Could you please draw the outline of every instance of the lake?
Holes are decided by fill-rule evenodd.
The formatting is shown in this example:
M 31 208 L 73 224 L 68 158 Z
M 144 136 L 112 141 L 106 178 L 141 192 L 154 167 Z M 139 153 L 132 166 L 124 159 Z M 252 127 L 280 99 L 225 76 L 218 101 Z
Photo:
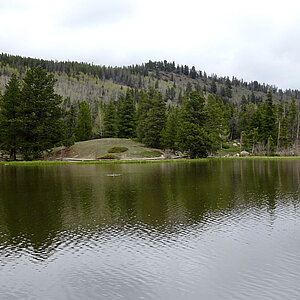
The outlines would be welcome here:
M 0 165 L 0 299 L 300 299 L 300 160 L 253 160 L 249 159 L 225 160 L 216 159 L 193 162 L 89 165 L 9 166 Z

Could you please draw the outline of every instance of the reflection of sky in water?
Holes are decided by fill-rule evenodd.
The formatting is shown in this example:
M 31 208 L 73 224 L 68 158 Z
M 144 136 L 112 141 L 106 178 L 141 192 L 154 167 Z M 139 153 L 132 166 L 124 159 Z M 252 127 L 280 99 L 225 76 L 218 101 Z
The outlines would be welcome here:
M 135 299 L 143 297 L 147 299 L 197 299 L 201 298 L 212 299 L 226 298 L 253 299 L 264 298 L 281 299 L 285 296 L 291 300 L 300 294 L 299 282 L 300 268 L 299 248 L 300 244 L 299 213 L 299 161 L 266 162 L 258 161 L 220 161 L 208 163 L 190 164 L 109 165 L 102 166 L 82 165 L 52 167 L 0 169 L 0 292 L 6 298 L 84 298 Z M 106 174 L 123 174 L 117 177 L 107 177 Z

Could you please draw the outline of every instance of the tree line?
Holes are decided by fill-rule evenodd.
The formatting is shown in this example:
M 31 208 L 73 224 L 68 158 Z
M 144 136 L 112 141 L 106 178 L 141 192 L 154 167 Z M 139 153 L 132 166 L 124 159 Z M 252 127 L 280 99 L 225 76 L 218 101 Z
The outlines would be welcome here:
M 273 103 L 272 93 L 268 93 L 266 99 L 254 103 L 249 100 L 245 99 L 243 104 L 239 106 L 224 100 L 220 97 L 210 94 L 206 97 L 200 92 L 193 90 L 184 96 L 181 105 L 167 106 L 163 99 L 162 94 L 151 86 L 148 90 L 142 90 L 128 89 L 124 96 L 120 96 L 117 101 L 111 101 L 107 104 L 101 103 L 98 109 L 97 117 L 81 118 L 83 111 L 89 112 L 88 103 L 80 104 L 78 110 L 78 120 L 82 119 L 90 121 L 89 131 L 85 135 L 85 139 L 106 137 L 133 138 L 151 147 L 183 152 L 192 157 L 205 157 L 210 154 L 214 154 L 220 149 L 228 147 L 228 141 L 237 140 L 242 144 L 242 148 L 254 154 L 266 154 L 271 155 L 277 152 L 294 152 L 298 149 L 300 116 L 299 111 L 295 98 L 289 103 L 281 101 L 277 104 Z M 72 104 L 68 111 L 77 111 Z M 99 122 L 99 114 L 101 118 L 102 122 Z
M 290 98 L 293 97 L 300 100 L 300 91 L 292 89 L 282 90 L 273 85 L 262 83 L 255 81 L 247 82 L 242 79 L 238 79 L 235 77 L 229 78 L 228 76 L 222 77 L 213 74 L 209 75 L 204 71 L 198 70 L 193 66 L 175 64 L 175 62 L 161 61 L 152 61 L 150 60 L 146 63 L 139 65 L 133 65 L 120 67 L 116 67 L 71 61 L 61 61 L 47 60 L 10 55 L 5 53 L 0 53 L 0 62 L 2 66 L 9 66 L 13 68 L 18 69 L 21 74 L 29 68 L 41 67 L 51 73 L 56 73 L 60 74 L 65 73 L 70 77 L 80 79 L 80 73 L 89 75 L 102 80 L 111 80 L 115 83 L 138 89 L 144 88 L 148 85 L 147 78 L 150 76 L 158 82 L 160 80 L 165 80 L 163 74 L 170 74 L 171 80 L 178 76 L 185 76 L 193 80 L 197 79 L 201 84 L 204 93 L 207 91 L 211 93 L 217 93 L 214 86 L 216 83 L 221 86 L 218 92 L 222 98 L 226 97 L 231 98 L 231 87 L 240 88 L 244 88 L 254 93 L 261 92 L 266 94 L 269 92 L 279 97 L 285 96 Z M 7 72 L 4 68 L 3 73 Z
M 8 151 L 11 158 L 16 159 L 16 154 L 21 154 L 24 159 L 33 159 L 41 157 L 42 153 L 58 145 L 70 146 L 76 141 L 81 141 L 93 138 L 114 137 L 135 139 L 150 147 L 180 151 L 193 158 L 206 156 L 226 147 L 229 140 L 239 139 L 245 149 L 254 153 L 265 153 L 270 154 L 288 149 L 297 149 L 299 137 L 299 108 L 294 97 L 289 104 L 282 101 L 277 104 L 273 104 L 272 93 L 268 93 L 266 99 L 255 102 L 245 98 L 240 106 L 222 99 L 222 97 L 211 94 L 205 97 L 202 91 L 191 89 L 182 97 L 182 102 L 175 105 L 167 105 L 161 93 L 153 87 L 146 89 L 127 89 L 117 100 L 106 103 L 100 102 L 92 111 L 90 105 L 86 101 L 71 103 L 70 99 L 64 99 L 54 92 L 55 80 L 53 74 L 49 74 L 41 67 L 28 69 L 22 81 L 18 79 L 16 75 L 12 75 L 0 100 L 0 149 Z

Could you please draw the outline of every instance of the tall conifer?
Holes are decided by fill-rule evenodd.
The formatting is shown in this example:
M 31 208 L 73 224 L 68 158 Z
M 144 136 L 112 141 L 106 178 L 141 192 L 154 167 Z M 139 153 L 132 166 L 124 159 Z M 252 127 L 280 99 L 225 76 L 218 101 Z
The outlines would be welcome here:
M 21 101 L 20 94 L 20 84 L 15 74 L 13 74 L 10 80 L 6 86 L 6 89 L 2 98 L 0 102 L 0 148 L 3 150 L 7 150 L 10 154 L 10 158 L 16 160 L 16 155 L 19 148 L 21 123 L 20 116 L 20 105 Z

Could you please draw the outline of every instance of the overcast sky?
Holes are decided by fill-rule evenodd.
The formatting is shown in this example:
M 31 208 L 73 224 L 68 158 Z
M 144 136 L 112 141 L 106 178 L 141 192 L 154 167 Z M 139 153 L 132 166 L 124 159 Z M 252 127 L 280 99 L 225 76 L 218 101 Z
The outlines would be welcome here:
M 96 64 L 119 66 L 146 62 L 150 59 L 174 61 L 179 64 L 193 65 L 199 70 L 205 70 L 209 74 L 235 76 L 249 81 L 256 80 L 285 88 L 300 89 L 300 2 L 289 0 L 281 1 L 253 0 L 249 1 L 175 0 L 58 0 L 0 0 L 0 51 L 11 54 L 57 60 L 72 60 L 88 62 Z

